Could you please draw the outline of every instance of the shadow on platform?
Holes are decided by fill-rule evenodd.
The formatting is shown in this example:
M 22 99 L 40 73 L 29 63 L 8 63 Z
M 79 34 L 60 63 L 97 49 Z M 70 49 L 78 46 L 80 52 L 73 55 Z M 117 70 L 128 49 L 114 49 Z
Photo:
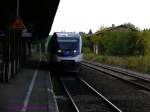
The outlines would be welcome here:
M 36 69 L 45 70 L 49 70 L 49 67 L 47 62 L 43 61 L 39 62 L 41 61 L 33 60 L 29 60 L 25 62 L 22 64 L 23 69 L 24 68 L 31 69 Z

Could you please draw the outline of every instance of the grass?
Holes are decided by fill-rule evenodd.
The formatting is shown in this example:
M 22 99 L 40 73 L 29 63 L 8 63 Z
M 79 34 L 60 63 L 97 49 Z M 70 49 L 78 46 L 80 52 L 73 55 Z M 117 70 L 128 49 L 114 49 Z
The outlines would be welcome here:
M 148 57 L 140 56 L 127 56 L 123 57 L 115 56 L 106 56 L 98 55 L 91 53 L 87 53 L 83 55 L 84 59 L 87 60 L 88 60 L 101 63 L 115 66 L 119 66 L 119 67 L 128 69 L 139 72 L 146 73 L 150 74 L 150 57 L 146 56 Z

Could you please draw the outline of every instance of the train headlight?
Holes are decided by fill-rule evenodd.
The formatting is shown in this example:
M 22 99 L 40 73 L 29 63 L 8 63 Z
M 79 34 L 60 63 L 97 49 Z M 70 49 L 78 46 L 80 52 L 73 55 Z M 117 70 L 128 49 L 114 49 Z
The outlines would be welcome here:
M 58 53 L 61 53 L 63 51 L 61 50 L 57 50 Z
M 78 52 L 76 51 L 78 50 L 73 50 L 74 53 Z

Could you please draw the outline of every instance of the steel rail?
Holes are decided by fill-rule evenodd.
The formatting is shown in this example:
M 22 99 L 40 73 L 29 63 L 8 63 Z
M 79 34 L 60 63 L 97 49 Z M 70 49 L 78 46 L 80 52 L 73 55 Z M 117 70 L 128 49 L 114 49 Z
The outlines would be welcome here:
M 100 66 L 89 64 L 91 65 L 84 64 L 86 63 L 80 63 L 83 65 L 88 67 L 97 71 L 99 71 L 106 74 L 119 79 L 123 81 L 127 82 L 138 87 L 143 88 L 149 91 L 150 91 L 150 87 L 144 85 L 139 83 L 137 83 L 133 81 L 128 80 L 116 75 L 115 75 L 112 73 L 101 70 L 97 68 L 94 67 L 100 67 Z M 133 76 L 133 78 L 137 78 L 135 77 Z M 106 70 L 106 69 L 105 68 L 105 70 Z M 128 77 L 129 77 L 129 76 L 128 75 Z M 141 78 L 141 80 L 142 80 L 142 79 Z
M 130 76 L 134 78 L 135 78 L 149 82 L 150 82 L 150 79 L 142 77 L 143 76 L 139 76 L 135 74 L 136 75 L 132 75 L 135 73 L 131 73 L 127 71 L 121 70 L 119 68 L 117 69 L 116 67 L 116 69 L 110 66 L 106 65 L 100 65 L 95 63 L 84 61 L 84 63 L 92 64 L 93 65 L 104 68 L 105 69 L 113 71 L 119 73 Z
M 65 90 L 71 102 L 74 107 L 76 112 L 80 112 L 75 102 L 70 94 L 68 90 L 63 82 L 59 76 L 59 80 L 61 84 Z
M 84 80 L 79 77 L 78 78 L 79 80 L 88 87 L 95 93 L 103 99 L 108 105 L 109 106 L 110 106 L 113 111 L 116 112 L 122 112 L 122 110 L 120 109 L 111 102 L 99 92 L 95 89 L 89 84 Z
M 99 96 L 101 96 L 99 97 L 103 99 L 101 100 L 103 100 L 105 104 L 107 104 L 108 107 L 114 112 L 122 112 L 122 110 L 120 109 L 111 102 L 105 97 L 95 89 L 89 84 L 84 80 L 79 77 L 76 78 L 83 83 L 85 85 L 96 94 Z M 76 104 L 75 103 L 75 102 L 71 96 L 63 81 L 62 81 L 60 77 L 59 79 L 61 83 L 61 84 L 65 90 L 71 102 L 75 108 L 77 112 L 80 112 Z

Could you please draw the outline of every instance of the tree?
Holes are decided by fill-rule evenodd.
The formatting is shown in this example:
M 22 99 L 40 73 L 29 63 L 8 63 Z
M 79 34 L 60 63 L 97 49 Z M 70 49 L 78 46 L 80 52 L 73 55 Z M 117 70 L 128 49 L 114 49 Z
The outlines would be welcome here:
M 90 29 L 88 33 L 88 35 L 92 35 L 93 33 L 91 29 Z
M 144 30 L 143 33 L 144 47 L 144 54 L 148 56 L 150 56 L 150 30 Z
M 110 55 L 133 55 L 140 54 L 142 51 L 143 45 L 141 40 L 139 40 L 139 38 L 137 34 L 137 32 L 130 30 L 124 31 L 120 31 L 114 30 L 116 31 L 109 31 L 105 32 L 105 33 L 102 38 L 102 43 L 104 47 L 105 53 L 105 54 Z
M 80 34 L 82 38 L 83 52 L 87 53 L 91 52 L 91 49 L 92 43 L 89 36 L 88 35 L 84 33 L 80 33 Z

